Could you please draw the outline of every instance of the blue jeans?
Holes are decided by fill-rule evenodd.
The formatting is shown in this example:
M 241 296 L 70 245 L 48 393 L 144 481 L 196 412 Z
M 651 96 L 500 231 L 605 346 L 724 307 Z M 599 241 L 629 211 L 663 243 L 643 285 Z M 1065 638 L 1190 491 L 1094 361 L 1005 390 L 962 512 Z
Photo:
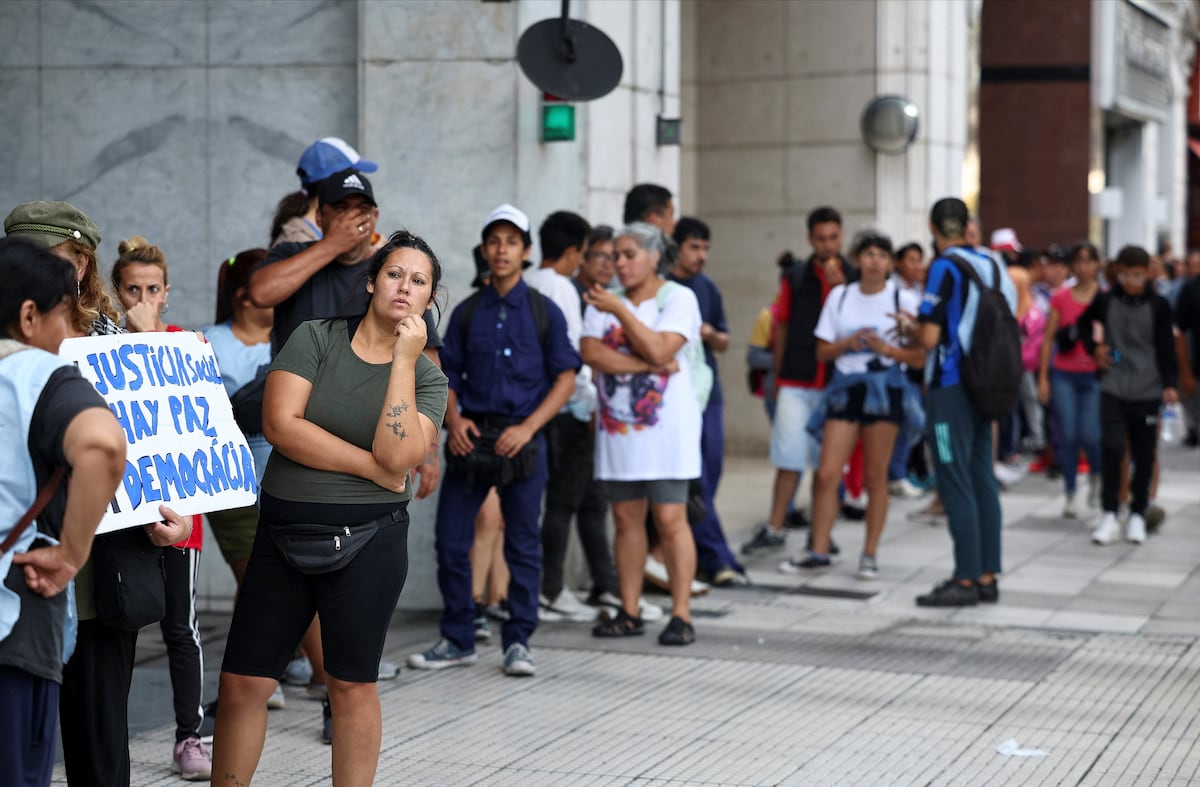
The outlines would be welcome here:
M 714 498 L 723 470 L 724 440 L 724 401 L 710 399 L 703 413 L 701 441 L 702 473 L 700 480 L 707 512 L 705 518 L 691 527 L 697 550 L 698 566 L 702 571 L 715 572 L 725 566 L 740 571 L 744 570 L 729 547 L 716 508 Z
M 1078 454 L 1081 447 L 1086 456 L 1092 473 L 1098 473 L 1101 467 L 1100 388 L 1098 379 L 1091 372 L 1067 372 L 1051 369 L 1051 381 L 1053 402 L 1058 415 L 1061 432 L 1059 461 L 1061 466 L 1066 494 L 1072 494 L 1076 491 Z
M 888 473 L 888 482 L 906 479 L 908 475 L 907 465 L 910 453 L 920 440 L 925 427 L 925 412 L 922 397 L 921 386 L 906 378 L 904 397 L 904 416 L 889 464 Z

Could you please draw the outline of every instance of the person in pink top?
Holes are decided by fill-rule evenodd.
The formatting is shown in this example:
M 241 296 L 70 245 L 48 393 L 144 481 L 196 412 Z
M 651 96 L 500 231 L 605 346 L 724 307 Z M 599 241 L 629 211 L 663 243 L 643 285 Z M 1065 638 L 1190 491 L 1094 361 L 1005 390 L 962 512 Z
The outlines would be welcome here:
M 1079 510 L 1076 498 L 1078 452 L 1083 449 L 1091 471 L 1087 501 L 1088 508 L 1097 508 L 1099 499 L 1100 435 L 1100 389 L 1095 361 L 1085 348 L 1077 329 L 1078 318 L 1098 293 L 1099 252 L 1093 244 L 1084 242 L 1073 246 L 1069 258 L 1075 282 L 1073 286 L 1060 288 L 1051 296 L 1050 311 L 1041 348 L 1038 388 L 1038 398 L 1044 405 L 1053 400 L 1061 426 L 1061 463 L 1066 499 L 1062 517 L 1078 518 Z

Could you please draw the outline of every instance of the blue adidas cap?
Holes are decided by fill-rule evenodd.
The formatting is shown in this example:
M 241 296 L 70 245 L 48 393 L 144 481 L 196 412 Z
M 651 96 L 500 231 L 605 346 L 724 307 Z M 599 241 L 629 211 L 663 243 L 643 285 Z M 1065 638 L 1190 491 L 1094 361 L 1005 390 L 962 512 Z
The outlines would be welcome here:
M 308 147 L 300 157 L 297 173 L 303 185 L 310 185 L 323 180 L 334 174 L 351 168 L 360 172 L 373 173 L 379 168 L 375 162 L 361 158 L 356 150 L 339 137 L 328 137 L 317 141 Z

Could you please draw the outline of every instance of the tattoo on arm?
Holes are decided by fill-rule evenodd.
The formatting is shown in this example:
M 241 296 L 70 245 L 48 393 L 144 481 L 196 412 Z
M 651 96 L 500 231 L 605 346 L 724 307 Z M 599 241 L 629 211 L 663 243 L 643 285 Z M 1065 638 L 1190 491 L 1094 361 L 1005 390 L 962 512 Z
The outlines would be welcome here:
M 389 422 L 385 424 L 393 431 L 393 434 L 402 440 L 407 438 L 407 433 L 400 422 Z
M 399 405 L 390 405 L 386 414 L 388 417 L 397 418 L 410 409 L 410 405 L 402 399 Z

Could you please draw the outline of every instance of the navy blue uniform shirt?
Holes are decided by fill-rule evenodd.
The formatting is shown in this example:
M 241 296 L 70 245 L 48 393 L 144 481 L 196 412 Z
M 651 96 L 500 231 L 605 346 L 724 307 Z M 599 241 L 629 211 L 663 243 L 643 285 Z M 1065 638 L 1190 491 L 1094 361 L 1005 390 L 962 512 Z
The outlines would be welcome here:
M 720 332 L 728 333 L 728 326 L 721 295 L 716 284 L 702 272 L 689 279 L 668 274 L 668 278 L 692 290 L 698 301 L 702 321 Z M 723 402 L 723 397 L 714 353 L 705 342 L 703 345 L 706 362 L 713 372 L 713 386 L 710 396 L 710 402 Z
M 545 303 L 549 319 L 549 329 L 544 348 L 540 346 L 533 315 L 528 300 L 529 287 L 522 280 L 502 298 L 491 284 L 481 290 L 480 302 L 466 331 L 466 346 L 463 345 L 462 304 L 455 308 L 449 320 L 441 353 L 442 368 L 463 412 L 518 418 L 526 418 L 540 405 L 560 373 L 567 370 L 577 371 L 583 362 L 568 340 L 565 319 L 560 309 L 546 297 Z

